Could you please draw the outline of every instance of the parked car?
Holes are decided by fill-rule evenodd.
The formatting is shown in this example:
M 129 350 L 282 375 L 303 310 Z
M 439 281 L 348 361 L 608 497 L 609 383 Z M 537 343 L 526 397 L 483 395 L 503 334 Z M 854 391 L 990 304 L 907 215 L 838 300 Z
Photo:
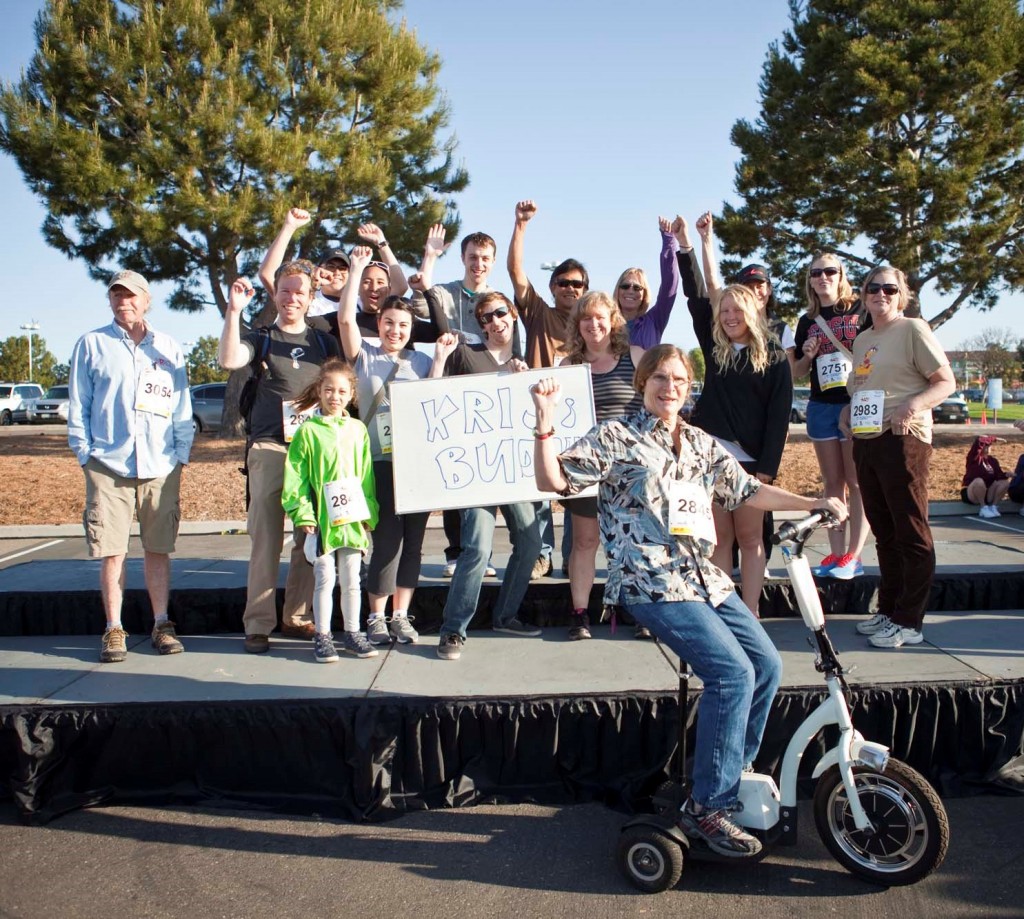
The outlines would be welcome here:
M 27 420 L 24 416 L 24 401 L 42 397 L 43 391 L 40 385 L 33 383 L 19 382 L 21 383 L 0 383 L 0 425 L 7 426 L 15 423 L 15 412 L 19 417 L 19 421 Z
M 932 409 L 932 418 L 934 423 L 959 423 L 964 424 L 968 422 L 969 412 L 967 402 L 962 394 L 955 392 Z
M 806 421 L 808 404 L 811 392 L 810 387 L 794 387 L 793 394 L 792 407 L 790 417 L 790 423 L 805 423 Z
M 680 414 L 685 421 L 689 422 L 702 392 L 702 383 L 695 383 L 691 388 Z
M 31 423 L 67 423 L 69 402 L 69 388 L 66 384 L 52 387 L 40 398 L 28 400 L 25 404 L 26 422 Z
M 984 390 L 979 388 L 970 388 L 965 390 L 964 390 L 962 394 L 966 401 L 973 402 L 981 402 L 984 398 Z
M 193 414 L 193 427 L 195 432 L 214 432 L 219 430 L 222 416 L 226 389 L 226 382 L 194 385 L 190 388 Z

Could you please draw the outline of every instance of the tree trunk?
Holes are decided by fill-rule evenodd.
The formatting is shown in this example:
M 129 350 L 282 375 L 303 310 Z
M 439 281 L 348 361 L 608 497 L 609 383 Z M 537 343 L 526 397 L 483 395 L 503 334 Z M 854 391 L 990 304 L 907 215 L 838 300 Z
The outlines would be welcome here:
M 239 406 L 239 400 L 243 385 L 249 377 L 251 372 L 249 366 L 231 372 L 228 378 L 221 423 L 220 436 L 229 439 L 239 439 L 245 437 L 244 423 L 240 415 Z

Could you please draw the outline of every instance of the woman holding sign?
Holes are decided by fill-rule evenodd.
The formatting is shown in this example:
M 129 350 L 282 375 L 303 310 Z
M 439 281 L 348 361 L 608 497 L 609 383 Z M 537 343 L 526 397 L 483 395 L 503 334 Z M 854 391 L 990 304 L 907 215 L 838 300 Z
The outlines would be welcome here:
M 378 653 L 360 631 L 360 560 L 370 542 L 366 533 L 376 525 L 378 513 L 367 429 L 361 422 L 350 417 L 347 411 L 355 390 L 355 376 L 350 366 L 336 357 L 324 362 L 317 379 L 302 392 L 296 402 L 299 411 L 320 410 L 301 424 L 289 446 L 285 465 L 281 503 L 296 528 L 305 534 L 303 550 L 314 571 L 314 658 L 320 663 L 338 661 L 331 626 L 335 580 L 339 582 L 344 627 L 342 649 L 360 658 L 376 657 Z
M 376 329 L 381 344 L 377 345 L 363 338 L 356 310 L 360 279 L 373 254 L 369 246 L 352 249 L 349 281 L 343 290 L 338 312 L 339 336 L 344 352 L 354 364 L 357 380 L 356 390 L 361 420 L 367 426 L 381 516 L 373 534 L 373 549 L 367 571 L 367 590 L 370 609 L 367 628 L 368 640 L 374 644 L 390 644 L 392 637 L 400 643 L 416 642 L 419 636 L 409 620 L 408 612 L 419 578 L 422 559 L 422 546 L 429 513 L 398 515 L 395 510 L 391 454 L 392 436 L 389 388 L 392 382 L 427 378 L 433 363 L 426 354 L 408 348 L 415 318 L 410 302 L 394 296 L 384 299 L 376 316 Z M 392 599 L 390 635 L 385 617 L 388 598 Z
M 944 351 L 925 321 L 903 315 L 912 297 L 902 270 L 880 265 L 867 274 L 860 292 L 873 326 L 860 332 L 853 344 L 853 369 L 847 385 L 852 399 L 840 422 L 846 431 L 852 430 L 854 459 L 867 520 L 875 536 L 881 577 L 878 613 L 856 627 L 874 647 L 894 648 L 923 641 L 922 625 L 935 567 L 935 554 L 928 519 L 928 480 L 932 435 L 931 410 L 955 389 L 955 381 Z
M 705 685 L 700 703 L 692 792 L 680 818 L 685 833 L 702 838 L 716 851 L 732 858 L 756 855 L 761 844 L 730 821 L 729 808 L 735 805 L 743 767 L 755 759 L 781 674 L 781 660 L 766 633 L 735 592 L 731 578 L 711 561 L 716 539 L 712 501 L 730 510 L 745 506 L 768 510 L 810 510 L 823 507 L 842 519 L 846 508 L 837 498 L 809 499 L 758 481 L 707 433 L 684 422 L 680 415 L 693 375 L 687 354 L 673 345 L 659 345 L 647 351 L 638 363 L 633 386 L 643 399 L 643 407 L 631 414 L 600 423 L 560 456 L 552 439 L 560 384 L 549 377 L 532 388 L 536 414 L 535 473 L 538 488 L 567 496 L 598 483 L 600 526 L 608 563 L 605 603 L 622 607 L 692 666 Z
M 860 558 L 868 533 L 853 458 L 852 440 L 839 429 L 839 418 L 849 399 L 846 385 L 852 366 L 851 346 L 857 334 L 860 315 L 859 306 L 842 263 L 834 254 L 825 252 L 812 259 L 806 280 L 807 312 L 797 321 L 796 350 L 801 356 L 794 364 L 794 379 L 810 374 L 811 391 L 807 411 L 807 434 L 812 442 L 821 472 L 826 496 L 847 497 L 850 513 L 846 530 L 829 529 L 830 552 L 815 573 L 845 580 L 864 573 Z

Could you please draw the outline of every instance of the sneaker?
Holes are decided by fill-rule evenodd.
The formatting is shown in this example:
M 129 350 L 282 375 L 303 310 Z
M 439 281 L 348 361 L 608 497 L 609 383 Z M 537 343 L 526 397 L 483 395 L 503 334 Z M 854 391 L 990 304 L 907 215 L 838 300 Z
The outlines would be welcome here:
M 314 655 L 317 662 L 324 663 L 335 662 L 339 660 L 339 655 L 336 649 L 333 639 L 333 635 L 329 633 L 314 633 L 313 640 Z
M 888 625 L 868 637 L 869 645 L 880 648 L 898 648 L 904 645 L 920 644 L 923 640 L 923 633 L 919 630 L 900 626 L 890 620 Z
M 840 562 L 840 557 L 833 554 L 830 554 L 824 557 L 820 565 L 813 569 L 813 574 L 817 576 L 825 576 Z
M 388 630 L 387 623 L 383 616 L 373 616 L 368 619 L 366 637 L 371 644 L 378 645 L 390 645 L 392 640 L 391 635 Z
M 126 659 L 127 653 L 126 640 L 128 636 L 125 630 L 119 627 L 110 627 L 102 635 L 100 663 L 122 662 Z
M 881 614 L 875 614 L 869 619 L 857 623 L 855 629 L 858 634 L 865 635 L 873 635 L 892 623 L 888 616 Z
M 316 634 L 315 625 L 311 622 L 303 622 L 299 623 L 283 623 L 280 629 L 280 633 L 283 637 L 307 640 L 313 639 Z
M 982 505 L 979 509 L 977 516 L 980 518 L 986 519 L 991 516 L 990 511 L 990 506 L 986 505 Z
M 999 510 L 995 505 L 989 505 L 989 512 L 988 516 L 991 518 L 998 518 L 1002 516 L 1001 512 Z
M 649 640 L 653 638 L 652 634 L 648 628 L 638 623 L 634 627 L 634 638 L 640 640 Z
M 155 623 L 151 638 L 152 645 L 162 655 L 179 653 L 183 651 L 183 646 L 176 636 L 175 624 L 168 619 Z
M 486 577 L 496 577 L 497 572 L 495 567 L 492 564 L 488 563 L 485 568 L 484 575 Z
M 1019 516 L 1024 517 L 1024 506 L 1022 506 L 1018 513 Z
M 400 643 L 416 643 L 419 637 L 418 632 L 414 629 L 408 616 L 396 616 L 391 618 L 390 627 L 390 631 L 393 638 Z
M 491 626 L 493 631 L 503 633 L 525 637 L 538 637 L 543 634 L 541 629 L 535 626 L 524 623 L 517 618 L 513 618 L 504 623 L 497 623 Z
M 378 656 L 379 652 L 369 643 L 363 633 L 356 631 L 346 631 L 342 633 L 341 644 L 342 650 L 359 658 L 370 658 Z
M 244 648 L 246 652 L 254 654 L 260 654 L 269 652 L 269 637 L 265 634 L 246 634 L 244 642 Z
M 826 576 L 838 579 L 848 580 L 858 576 L 863 575 L 864 571 L 861 561 L 855 556 L 851 554 L 844 554 L 835 565 L 829 569 Z
M 445 660 L 456 660 L 460 658 L 464 642 L 461 636 L 456 633 L 445 633 L 441 637 L 437 650 L 438 657 Z
M 442 576 L 446 578 L 453 578 L 456 568 L 456 560 L 451 560 L 446 562 L 442 569 Z
M 550 556 L 541 555 L 535 562 L 531 572 L 530 579 L 532 581 L 545 577 L 552 573 L 553 569 L 553 564 Z
M 573 613 L 570 617 L 571 624 L 568 633 L 570 640 L 582 640 L 591 639 L 592 635 L 589 626 L 589 616 L 585 613 Z
M 729 810 L 724 808 L 715 810 L 705 809 L 699 814 L 692 813 L 692 803 L 689 799 L 680 811 L 679 824 L 682 830 L 689 838 L 702 840 L 713 852 L 723 856 L 742 858 L 755 856 L 760 853 L 762 846 L 758 839 L 744 831 L 729 818 Z

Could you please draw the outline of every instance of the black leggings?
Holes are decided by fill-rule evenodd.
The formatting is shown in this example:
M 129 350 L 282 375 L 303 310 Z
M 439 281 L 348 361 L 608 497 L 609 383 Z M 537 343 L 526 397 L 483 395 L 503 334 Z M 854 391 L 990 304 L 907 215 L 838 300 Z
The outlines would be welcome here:
M 397 587 L 416 588 L 419 581 L 422 557 L 422 546 L 429 516 L 428 512 L 400 515 L 396 514 L 393 483 L 393 464 L 389 461 L 374 461 L 373 465 L 379 509 L 379 521 L 372 534 L 373 548 L 368 567 L 366 588 L 368 593 L 378 596 L 388 596 L 394 593 Z

